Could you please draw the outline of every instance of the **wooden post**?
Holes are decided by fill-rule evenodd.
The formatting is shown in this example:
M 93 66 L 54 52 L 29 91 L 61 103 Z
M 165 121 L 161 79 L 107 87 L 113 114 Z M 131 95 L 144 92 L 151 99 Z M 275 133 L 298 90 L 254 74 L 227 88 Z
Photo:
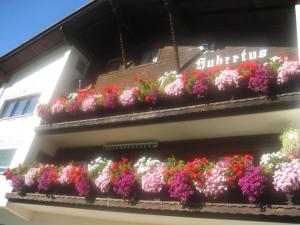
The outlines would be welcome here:
M 296 23 L 297 37 L 297 44 L 298 56 L 298 60 L 300 63 L 300 0 L 297 0 L 297 2 L 295 6 Z
M 109 0 L 109 2 L 112 8 L 113 13 L 117 23 L 119 35 L 119 39 L 121 54 L 123 64 L 125 69 L 127 69 L 127 59 L 125 51 L 124 37 L 123 33 L 120 19 L 116 8 L 114 4 L 113 0 Z
M 181 72 L 180 63 L 179 55 L 178 50 L 176 39 L 175 25 L 174 16 L 169 3 L 169 0 L 163 0 L 163 2 L 168 12 L 169 22 L 170 26 L 171 38 L 173 47 L 175 52 L 176 70 L 179 74 Z

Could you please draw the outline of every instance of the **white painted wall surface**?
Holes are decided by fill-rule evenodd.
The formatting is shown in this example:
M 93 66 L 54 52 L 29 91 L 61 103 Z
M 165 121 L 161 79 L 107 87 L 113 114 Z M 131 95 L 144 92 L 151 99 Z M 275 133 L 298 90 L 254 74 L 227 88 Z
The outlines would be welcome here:
M 77 72 L 75 68 L 78 59 L 80 58 L 87 63 L 87 61 L 75 48 L 64 45 L 50 51 L 26 66 L 15 73 L 4 87 L 0 89 L 0 110 L 7 99 L 8 100 L 23 97 L 30 95 L 39 94 L 40 96 L 39 102 L 43 103 L 49 101 L 52 97 L 56 97 L 64 92 L 64 88 L 69 86 L 69 84 L 77 78 L 79 78 L 83 75 Z M 34 148 L 34 143 L 36 142 L 34 129 L 40 122 L 36 110 L 32 115 L 28 115 L 11 118 L 0 119 L 0 149 L 16 149 L 16 152 L 11 163 L 10 167 L 15 167 L 20 163 L 29 162 L 36 157 L 38 149 Z M 6 192 L 10 191 L 11 189 L 10 185 L 5 181 L 4 177 L 0 175 L 0 207 L 5 206 L 7 202 L 4 196 Z

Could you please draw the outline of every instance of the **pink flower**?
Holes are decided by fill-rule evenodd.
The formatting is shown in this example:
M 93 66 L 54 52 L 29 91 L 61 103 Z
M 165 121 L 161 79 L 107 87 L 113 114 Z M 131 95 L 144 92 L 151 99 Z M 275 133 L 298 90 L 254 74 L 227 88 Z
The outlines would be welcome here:
M 215 84 L 220 91 L 226 90 L 227 88 L 231 87 L 238 88 L 239 86 L 239 81 L 240 77 L 238 72 L 235 68 L 234 70 L 230 69 L 224 69 L 215 79 Z
M 300 72 L 299 68 L 299 64 L 298 61 L 291 61 L 287 60 L 289 61 L 284 61 L 280 67 L 278 69 L 278 73 L 277 82 L 278 84 L 282 84 L 288 81 L 292 76 L 296 75 Z
M 25 185 L 30 187 L 31 186 L 35 185 L 37 180 L 37 176 L 40 171 L 40 169 L 38 168 L 30 168 L 24 176 L 24 181 Z
M 205 188 L 205 190 L 204 191 L 206 196 L 210 195 L 214 197 L 215 198 L 219 195 L 223 193 L 228 190 L 228 184 L 226 180 L 225 174 L 226 168 L 223 162 L 217 162 L 213 169 L 210 171 L 210 175 L 206 177 Z
M 104 193 L 109 191 L 110 186 L 111 182 L 111 177 L 109 172 L 111 163 L 110 165 L 109 163 L 103 170 L 103 171 L 99 173 L 97 179 L 96 177 L 95 183 L 96 187 L 102 192 Z
M 156 193 L 160 192 L 164 183 L 164 179 L 163 172 L 165 167 L 163 163 L 159 166 L 153 167 L 146 172 L 141 176 L 141 183 L 142 189 L 146 192 Z
M 63 102 L 58 101 L 52 105 L 51 110 L 52 114 L 56 114 L 62 112 L 63 112 L 64 108 L 64 106 Z
M 172 96 L 179 96 L 183 95 L 184 85 L 181 79 L 182 78 L 177 78 L 176 80 L 165 86 L 164 90 L 167 95 Z
M 134 90 L 132 89 L 130 90 L 124 90 L 120 96 L 119 95 L 119 100 L 122 106 L 129 106 L 134 105 L 136 99 L 135 97 Z
M 275 190 L 285 192 L 287 193 L 291 191 L 298 190 L 300 189 L 300 159 L 292 159 L 292 161 L 290 162 L 286 162 L 276 165 L 275 170 L 273 176 L 273 183 Z
M 89 96 L 83 100 L 81 104 L 81 110 L 84 112 L 91 112 L 95 110 L 96 108 L 96 102 L 94 98 L 95 97 Z

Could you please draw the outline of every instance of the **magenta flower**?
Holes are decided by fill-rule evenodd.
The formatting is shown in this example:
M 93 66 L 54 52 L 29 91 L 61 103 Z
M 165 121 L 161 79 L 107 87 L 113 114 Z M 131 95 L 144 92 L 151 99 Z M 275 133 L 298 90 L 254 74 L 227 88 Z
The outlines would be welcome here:
M 191 196 L 192 194 L 193 196 L 194 191 L 192 183 L 189 177 L 184 171 L 180 171 L 171 178 L 171 182 L 169 188 L 169 193 L 171 198 L 174 198 L 178 200 L 183 204 L 186 204 Z
M 113 189 L 115 193 L 119 194 L 123 196 L 123 198 L 129 198 L 131 195 L 133 193 L 136 182 L 135 177 L 133 173 L 128 172 L 119 176 L 115 184 Z
M 199 98 L 204 97 L 205 93 L 206 94 L 208 90 L 208 78 L 205 76 L 198 78 L 194 83 L 192 87 L 192 93 L 198 97 Z
M 19 175 L 15 175 L 14 177 L 13 175 L 11 179 L 12 185 L 15 191 L 20 192 L 22 190 L 24 182 L 21 176 Z
M 76 100 L 69 100 L 66 105 L 66 107 L 65 111 L 68 113 L 72 113 L 77 111 L 78 109 L 79 108 L 77 103 Z
M 258 92 L 267 93 L 269 87 L 270 77 L 270 70 L 268 66 L 264 66 L 262 67 L 257 69 L 255 72 L 254 76 L 253 76 L 249 79 L 248 88 L 253 91 Z
M 106 109 L 114 109 L 116 107 L 117 103 L 117 94 L 111 93 L 109 93 L 105 95 L 103 103 L 103 107 Z
M 84 173 L 75 180 L 75 188 L 79 195 L 79 196 L 83 196 L 87 197 L 89 194 L 91 190 L 90 181 L 88 175 Z
M 38 190 L 41 191 L 47 191 L 49 190 L 51 185 L 52 185 L 52 176 L 50 171 L 46 170 L 44 171 L 43 171 L 39 179 Z
M 264 192 L 266 187 L 267 179 L 268 181 L 267 176 L 266 177 L 263 173 L 263 167 L 259 166 L 251 166 L 246 169 L 246 172 L 244 176 L 239 179 L 238 184 L 239 185 L 241 189 L 243 194 L 248 196 L 248 198 L 249 202 L 253 203 L 258 201 L 258 200 Z

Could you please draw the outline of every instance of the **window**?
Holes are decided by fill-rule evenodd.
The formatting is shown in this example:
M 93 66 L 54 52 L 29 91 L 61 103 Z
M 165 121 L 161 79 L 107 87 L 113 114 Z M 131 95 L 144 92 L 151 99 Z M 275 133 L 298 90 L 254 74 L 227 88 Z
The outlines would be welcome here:
M 145 51 L 143 55 L 141 60 L 141 64 L 152 63 L 154 63 L 158 61 L 158 59 L 159 49 L 152 49 Z
M 4 170 L 9 167 L 15 153 L 16 149 L 0 149 L 0 174 L 3 173 Z
M 11 100 L 6 101 L 0 115 L 0 118 L 5 118 L 18 116 L 28 114 L 32 114 L 38 102 L 39 96 L 29 96 L 23 98 Z
M 106 72 L 110 72 L 115 71 L 120 69 L 122 65 L 122 61 L 121 58 L 115 58 L 117 59 L 113 59 L 109 61 L 108 61 L 106 69 Z

